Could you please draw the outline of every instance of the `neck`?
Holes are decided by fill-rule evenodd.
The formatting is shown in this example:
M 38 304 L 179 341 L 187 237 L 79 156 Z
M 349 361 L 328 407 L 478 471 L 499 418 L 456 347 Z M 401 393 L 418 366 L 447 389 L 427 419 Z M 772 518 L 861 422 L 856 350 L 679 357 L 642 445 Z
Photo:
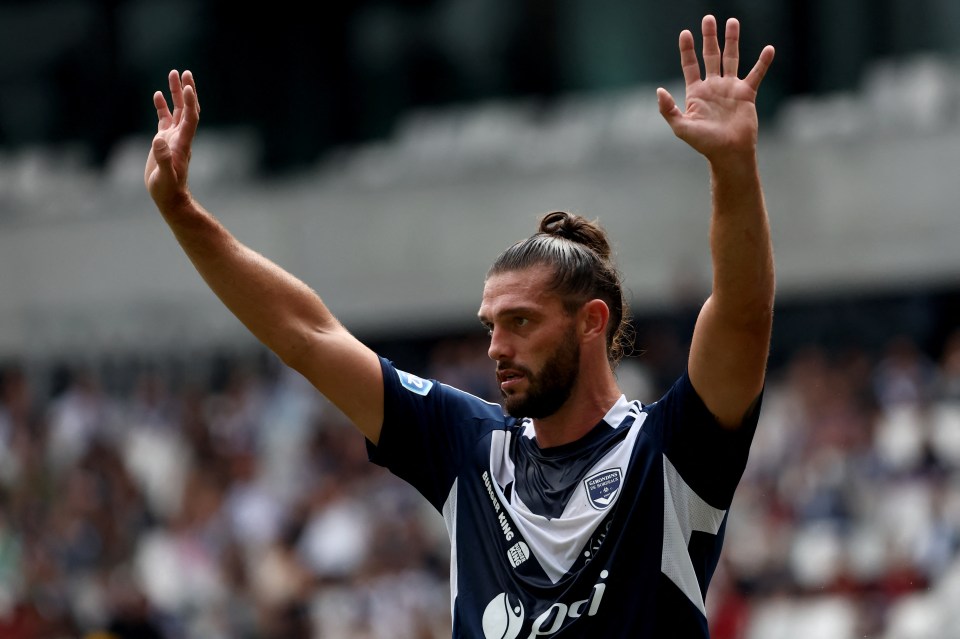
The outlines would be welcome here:
M 569 398 L 558 411 L 548 417 L 532 421 L 538 445 L 542 448 L 551 448 L 576 441 L 588 433 L 610 410 L 622 394 L 610 369 L 607 365 L 605 374 L 591 375 L 583 371 Z

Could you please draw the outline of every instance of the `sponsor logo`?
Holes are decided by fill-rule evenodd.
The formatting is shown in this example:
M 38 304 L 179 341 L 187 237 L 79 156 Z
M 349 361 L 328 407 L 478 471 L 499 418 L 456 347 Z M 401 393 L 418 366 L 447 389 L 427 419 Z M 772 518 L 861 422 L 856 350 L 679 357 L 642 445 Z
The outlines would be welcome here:
M 403 371 L 397 370 L 398 377 L 402 386 L 413 393 L 423 396 L 427 395 L 433 386 L 433 382 L 419 377 Z
M 599 609 L 606 586 L 602 581 L 610 575 L 606 569 L 600 572 L 600 581 L 594 585 L 589 596 L 585 599 L 566 604 L 559 602 L 552 604 L 532 621 L 531 629 L 526 639 L 549 636 L 559 632 L 568 621 L 584 616 L 595 616 Z M 500 593 L 485 608 L 482 618 L 482 626 L 485 639 L 518 639 L 524 624 L 524 608 L 519 599 L 506 593 Z
M 584 482 L 590 504 L 597 510 L 606 510 L 615 500 L 619 493 L 622 481 L 622 474 L 619 468 L 605 470 L 595 474 L 585 479 Z
M 511 541 L 514 537 L 514 533 L 508 519 L 502 510 L 500 502 L 496 496 L 493 489 L 491 480 L 488 472 L 484 471 L 481 477 L 486 489 L 494 510 L 497 515 L 497 520 L 500 526 L 506 541 Z
M 600 530 L 596 531 L 594 535 L 592 536 L 584 553 L 586 558 L 585 563 L 590 563 L 602 545 L 612 526 L 612 521 L 608 521 L 604 527 Z
M 524 608 L 519 599 L 506 593 L 500 593 L 485 608 L 482 618 L 482 627 L 485 639 L 516 639 L 519 635 L 524 619 Z
M 520 541 L 510 548 L 507 553 L 508 560 L 515 569 L 527 560 L 530 556 L 529 548 L 525 542 Z

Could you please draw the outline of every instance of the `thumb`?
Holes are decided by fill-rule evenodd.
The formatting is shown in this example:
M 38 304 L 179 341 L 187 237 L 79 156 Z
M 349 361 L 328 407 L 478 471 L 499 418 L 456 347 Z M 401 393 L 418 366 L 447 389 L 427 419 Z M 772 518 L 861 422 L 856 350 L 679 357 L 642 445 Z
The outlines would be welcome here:
M 147 170 L 145 177 L 147 188 L 151 196 L 162 211 L 167 208 L 181 195 L 185 192 L 185 183 L 175 168 L 173 158 L 173 151 L 166 140 L 159 134 L 152 140 L 151 154 L 155 168 L 151 169 L 151 164 L 148 159 Z
M 172 151 L 166 141 L 159 134 L 154 137 L 152 144 L 152 152 L 157 163 L 163 172 L 172 171 Z
M 174 160 L 174 153 L 168 142 L 161 134 L 157 134 L 154 138 L 151 147 L 151 151 L 157 167 L 156 172 L 157 183 L 172 186 L 176 185 L 185 178 L 185 171 L 181 176 L 181 171 L 177 170 Z
M 671 94 L 665 88 L 657 88 L 657 97 L 658 107 L 661 114 L 669 124 L 673 128 L 677 119 L 683 115 Z

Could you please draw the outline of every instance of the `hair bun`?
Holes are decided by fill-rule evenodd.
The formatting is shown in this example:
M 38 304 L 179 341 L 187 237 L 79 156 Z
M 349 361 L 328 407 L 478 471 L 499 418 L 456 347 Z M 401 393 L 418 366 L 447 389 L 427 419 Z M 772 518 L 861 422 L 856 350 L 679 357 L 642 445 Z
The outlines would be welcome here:
M 605 231 L 601 228 L 597 222 L 590 221 L 580 216 L 563 211 L 555 211 L 542 216 L 538 230 L 545 234 L 561 238 L 584 245 L 592 250 L 603 260 L 609 260 L 611 256 L 611 247 Z

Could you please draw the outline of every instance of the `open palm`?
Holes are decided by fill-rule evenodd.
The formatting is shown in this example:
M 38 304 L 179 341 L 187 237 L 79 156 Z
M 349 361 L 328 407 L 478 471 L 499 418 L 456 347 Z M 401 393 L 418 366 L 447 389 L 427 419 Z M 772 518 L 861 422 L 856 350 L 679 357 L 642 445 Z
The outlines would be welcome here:
M 681 62 L 686 88 L 685 110 L 681 111 L 673 97 L 664 89 L 658 89 L 658 102 L 660 111 L 676 135 L 711 160 L 718 160 L 728 155 L 752 153 L 756 146 L 758 124 L 755 102 L 760 84 L 774 57 L 773 46 L 764 47 L 754 67 L 744 79 L 738 79 L 740 26 L 736 19 L 729 19 L 726 25 L 724 51 L 720 51 L 716 21 L 713 16 L 705 16 L 702 23 L 704 78 L 701 72 L 691 32 L 685 29 L 680 35 L 679 44 Z
M 189 197 L 187 176 L 192 144 L 199 120 L 199 106 L 194 78 L 189 70 L 180 75 L 176 70 L 169 73 L 169 85 L 174 108 L 172 113 L 161 91 L 157 91 L 153 97 L 158 117 L 158 131 L 154 138 L 145 168 L 144 179 L 147 190 L 162 212 L 180 199 Z

